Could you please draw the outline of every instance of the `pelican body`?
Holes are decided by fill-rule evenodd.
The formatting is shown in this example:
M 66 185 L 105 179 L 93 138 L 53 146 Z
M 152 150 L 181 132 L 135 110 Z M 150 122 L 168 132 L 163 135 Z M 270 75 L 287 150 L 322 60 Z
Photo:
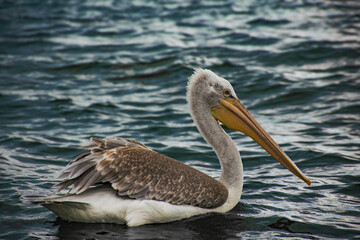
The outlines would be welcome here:
M 123 138 L 91 138 L 91 144 L 82 148 L 89 149 L 80 155 L 69 165 L 63 169 L 59 177 L 64 180 L 57 185 L 59 191 L 70 187 L 70 192 L 62 196 L 49 196 L 36 202 L 48 208 L 60 217 L 68 221 L 101 223 L 115 223 L 126 224 L 130 227 L 153 223 L 163 223 L 188 218 L 192 216 L 211 212 L 224 213 L 232 209 L 240 200 L 243 184 L 243 167 L 240 155 L 234 143 L 222 128 L 220 122 L 230 129 L 242 132 L 249 136 L 291 172 L 310 185 L 310 180 L 305 176 L 250 114 L 238 99 L 234 90 L 230 83 L 209 70 L 197 69 L 189 79 L 187 90 L 187 100 L 191 110 L 191 115 L 198 129 L 204 138 L 213 148 L 221 164 L 221 175 L 219 181 L 189 166 L 154 151 L 137 141 Z

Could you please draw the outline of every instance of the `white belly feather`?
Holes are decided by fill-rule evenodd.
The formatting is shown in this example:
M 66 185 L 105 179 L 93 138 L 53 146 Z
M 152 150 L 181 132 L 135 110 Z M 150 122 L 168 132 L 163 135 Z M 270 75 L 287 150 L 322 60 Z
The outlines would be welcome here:
M 46 198 L 42 204 L 63 219 L 70 221 L 99 223 L 100 222 L 126 224 L 131 227 L 145 224 L 156 223 L 162 223 L 174 221 L 205 213 L 216 212 L 225 212 L 230 210 L 236 205 L 241 196 L 236 196 L 237 200 L 235 199 L 231 200 L 230 196 L 228 201 L 223 205 L 214 209 L 205 209 L 198 207 L 186 205 L 175 205 L 165 202 L 153 200 L 144 200 L 128 199 L 119 197 L 111 187 L 107 186 L 99 186 L 88 190 L 80 194 L 61 197 L 52 197 Z

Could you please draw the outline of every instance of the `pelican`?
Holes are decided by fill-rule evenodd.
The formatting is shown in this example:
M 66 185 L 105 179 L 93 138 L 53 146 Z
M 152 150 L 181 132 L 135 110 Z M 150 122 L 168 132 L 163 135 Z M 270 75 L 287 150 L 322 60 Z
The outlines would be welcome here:
M 191 110 L 191 115 L 198 129 L 206 141 L 211 145 L 217 156 L 221 165 L 221 175 L 218 181 L 198 170 L 152 150 L 140 142 L 130 139 L 112 137 L 103 139 L 91 138 L 91 144 L 82 148 L 89 149 L 75 158 L 73 162 L 62 170 L 59 177 L 64 180 L 56 185 L 58 189 L 56 193 L 64 189 L 70 189 L 66 195 L 53 194 L 37 201 L 63 219 L 70 221 L 96 223 L 111 223 L 126 224 L 131 227 L 154 223 L 165 223 L 212 212 L 224 213 L 232 209 L 240 201 L 243 185 L 243 167 L 239 151 L 232 140 L 223 129 L 220 123 L 233 130 L 239 131 L 249 136 L 278 161 L 291 172 L 309 185 L 310 181 L 299 169 L 252 116 L 238 99 L 234 90 L 230 83 L 209 70 L 196 69 L 189 79 L 187 89 L 187 101 Z

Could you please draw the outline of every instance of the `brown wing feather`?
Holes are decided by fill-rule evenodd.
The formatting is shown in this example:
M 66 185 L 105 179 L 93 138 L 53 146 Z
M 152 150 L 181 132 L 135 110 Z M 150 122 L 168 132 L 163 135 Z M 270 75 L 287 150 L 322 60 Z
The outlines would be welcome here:
M 125 196 L 130 198 L 145 199 L 150 199 L 168 202 L 172 204 L 180 204 L 198 206 L 204 208 L 214 208 L 222 205 L 226 200 L 228 196 L 228 191 L 224 185 L 207 175 L 180 162 L 151 150 L 144 145 L 133 140 L 116 138 L 112 138 L 110 144 L 104 143 L 110 139 L 92 139 L 94 144 L 88 146 L 92 148 L 87 155 L 86 153 L 62 171 L 61 176 L 69 179 L 57 185 L 62 188 L 73 186 L 70 192 L 79 193 L 85 191 L 90 185 L 102 182 L 109 182 L 115 190 L 117 190 L 119 196 Z M 88 164 L 84 166 L 84 162 L 83 158 L 88 158 Z M 76 170 L 84 173 L 80 174 L 73 173 Z M 70 175 L 77 176 L 71 179 Z

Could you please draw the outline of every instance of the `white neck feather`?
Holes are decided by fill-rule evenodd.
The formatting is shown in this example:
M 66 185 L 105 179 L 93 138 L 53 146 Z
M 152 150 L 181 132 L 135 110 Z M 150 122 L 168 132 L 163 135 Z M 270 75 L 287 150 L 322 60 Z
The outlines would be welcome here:
M 192 116 L 199 130 L 204 138 L 213 148 L 216 153 L 221 165 L 221 171 L 220 182 L 224 184 L 228 189 L 228 190 L 233 189 L 241 194 L 243 182 L 243 166 L 241 161 L 240 154 L 231 138 L 226 133 L 222 128 L 219 123 L 215 120 L 210 111 L 206 111 L 206 108 L 201 107 L 199 102 L 197 103 L 198 107 L 195 107 L 194 103 L 190 102 L 191 112 L 192 110 Z
M 219 104 L 219 99 L 223 97 L 223 89 L 232 89 L 231 84 L 226 80 L 217 76 L 217 75 L 209 70 L 196 69 L 194 73 L 189 79 L 187 90 L 187 100 L 191 110 L 191 114 L 197 127 L 206 141 L 212 146 L 218 158 L 221 165 L 221 172 L 220 181 L 228 190 L 229 195 L 226 204 L 222 205 L 218 210 L 225 212 L 233 208 L 240 200 L 243 184 L 243 166 L 241 161 L 240 154 L 231 138 L 226 133 L 215 118 L 211 115 L 211 108 Z

